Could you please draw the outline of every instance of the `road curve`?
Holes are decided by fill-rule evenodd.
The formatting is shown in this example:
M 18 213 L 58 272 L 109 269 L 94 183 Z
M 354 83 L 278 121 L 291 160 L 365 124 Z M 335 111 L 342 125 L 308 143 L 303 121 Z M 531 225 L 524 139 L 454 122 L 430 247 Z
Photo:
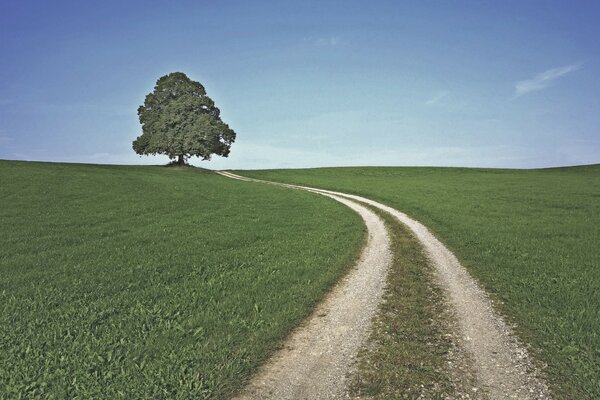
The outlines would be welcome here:
M 367 337 L 371 321 L 383 296 L 387 272 L 391 263 L 390 240 L 383 221 L 373 212 L 351 200 L 317 190 L 305 189 L 330 197 L 347 206 L 359 214 L 364 221 L 368 232 L 368 240 L 357 263 L 344 278 L 340 280 L 316 308 L 308 319 L 287 338 L 282 349 L 276 352 L 266 364 L 261 367 L 250 383 L 237 398 L 242 399 L 338 399 L 345 398 L 347 373 L 355 356 Z M 217 172 L 231 178 L 248 180 L 225 172 Z
M 410 229 L 420 242 L 435 270 L 437 283 L 444 291 L 448 302 L 456 317 L 459 341 L 457 345 L 469 353 L 473 361 L 478 383 L 490 399 L 550 399 L 549 389 L 530 360 L 527 350 L 516 338 L 506 323 L 495 311 L 489 298 L 460 263 L 453 253 L 449 250 L 422 224 L 396 209 L 363 197 L 338 192 L 295 185 L 277 183 L 248 178 L 223 171 L 218 171 L 221 175 L 240 180 L 282 185 L 291 188 L 305 190 L 332 197 L 341 202 L 350 200 L 369 205 L 389 214 Z M 298 396 L 292 398 L 330 398 L 322 396 Z M 241 397 L 245 398 L 266 398 L 264 397 Z M 357 203 L 351 203 L 355 208 Z M 311 385 L 317 384 L 314 380 Z

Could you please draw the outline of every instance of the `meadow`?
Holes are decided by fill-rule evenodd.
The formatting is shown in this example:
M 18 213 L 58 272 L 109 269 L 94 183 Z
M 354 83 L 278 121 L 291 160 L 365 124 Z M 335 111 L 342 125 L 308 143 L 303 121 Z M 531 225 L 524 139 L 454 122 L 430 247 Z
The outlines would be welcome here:
M 228 179 L 202 169 L 42 163 L 0 161 L 0 398 L 151 398 L 155 399 L 222 398 L 231 395 L 278 345 L 283 337 L 296 325 L 356 258 L 365 236 L 361 220 L 351 210 L 329 199 L 304 192 Z
M 446 168 L 372 167 L 327 168 L 292 170 L 236 171 L 241 175 L 262 179 L 306 185 L 361 195 L 395 207 L 427 225 L 459 258 L 465 266 L 490 294 L 499 310 L 515 325 L 516 332 L 530 347 L 541 366 L 545 364 L 549 382 L 557 398 L 600 398 L 600 233 L 600 165 L 532 170 Z

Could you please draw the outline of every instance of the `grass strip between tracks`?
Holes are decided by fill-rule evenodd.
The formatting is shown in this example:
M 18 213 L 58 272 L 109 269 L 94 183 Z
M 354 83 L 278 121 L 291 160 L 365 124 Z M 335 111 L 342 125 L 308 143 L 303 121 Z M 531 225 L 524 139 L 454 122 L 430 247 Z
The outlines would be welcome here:
M 445 306 L 443 292 L 434 283 L 433 271 L 418 241 L 407 228 L 386 213 L 367 205 L 384 220 L 392 241 L 393 262 L 387 278 L 387 286 L 383 301 L 373 322 L 372 330 L 367 344 L 359 354 L 357 360 L 357 367 L 350 379 L 350 391 L 353 396 L 380 398 L 437 398 L 455 394 L 472 382 L 473 374 L 461 361 L 453 345 L 451 332 L 452 317 Z

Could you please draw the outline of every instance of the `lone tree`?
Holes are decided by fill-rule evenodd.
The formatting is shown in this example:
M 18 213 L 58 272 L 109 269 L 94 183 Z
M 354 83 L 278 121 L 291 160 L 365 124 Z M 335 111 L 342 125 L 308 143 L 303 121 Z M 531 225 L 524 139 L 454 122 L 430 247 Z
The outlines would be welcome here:
M 209 160 L 212 154 L 227 157 L 230 151 L 230 147 L 236 136 L 235 132 L 225 123 L 220 119 L 220 111 L 207 95 L 204 87 L 198 82 L 192 81 L 182 72 L 175 72 L 161 77 L 157 82 L 153 92 L 147 95 L 143 104 L 138 109 L 139 120 L 142 125 L 143 134 L 133 141 L 133 148 L 136 153 L 142 155 L 165 154 L 172 160 L 177 159 L 177 165 L 185 165 L 187 159 L 195 155 L 205 160 Z

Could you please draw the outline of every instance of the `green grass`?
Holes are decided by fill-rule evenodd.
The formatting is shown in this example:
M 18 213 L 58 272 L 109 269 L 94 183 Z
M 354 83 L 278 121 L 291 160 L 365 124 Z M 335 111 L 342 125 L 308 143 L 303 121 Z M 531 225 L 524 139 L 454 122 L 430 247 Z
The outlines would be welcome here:
M 304 192 L 233 180 L 199 169 L 56 164 L 0 161 L 0 390 L 0 398 L 112 398 L 150 398 L 154 399 L 223 398 L 234 392 L 298 321 L 302 319 L 357 255 L 365 233 L 360 220 L 352 211 L 329 199 Z
M 242 175 L 338 190 L 366 196 L 400 209 L 427 225 L 454 252 L 497 302 L 502 311 L 517 325 L 517 330 L 522 339 L 531 344 L 538 359 L 548 364 L 547 371 L 552 388 L 558 398 L 600 398 L 600 268 L 600 165 L 534 170 L 471 169 L 457 168 L 400 168 L 392 167 L 330 168 L 299 170 L 239 171 Z
M 350 384 L 351 393 L 360 398 L 383 399 L 422 398 L 426 399 L 457 398 L 460 391 L 464 392 L 463 382 L 467 381 L 472 374 L 464 374 L 458 383 L 448 363 L 451 358 L 452 343 L 451 338 L 446 334 L 453 320 L 447 312 L 441 289 L 432 284 L 432 269 L 417 239 L 401 224 L 393 217 L 379 210 L 373 209 L 385 221 L 392 243 L 393 261 L 387 276 L 387 284 L 383 300 L 376 315 L 367 344 L 358 354 L 356 371 L 351 375 Z M 457 369 L 456 360 L 451 368 Z

